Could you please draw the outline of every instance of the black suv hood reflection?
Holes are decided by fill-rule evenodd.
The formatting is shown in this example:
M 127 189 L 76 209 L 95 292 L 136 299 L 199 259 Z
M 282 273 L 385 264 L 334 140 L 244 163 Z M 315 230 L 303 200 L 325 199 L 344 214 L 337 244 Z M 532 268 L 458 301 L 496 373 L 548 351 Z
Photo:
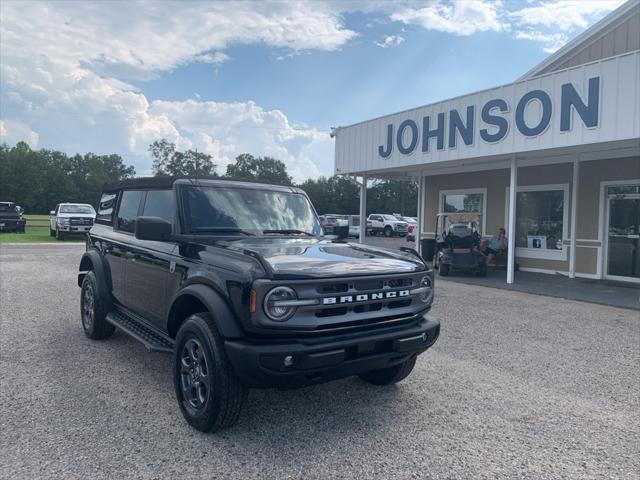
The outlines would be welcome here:
M 271 266 L 276 276 L 322 278 L 353 275 L 366 275 L 413 272 L 425 269 L 424 264 L 411 254 L 394 250 L 352 243 L 334 243 L 328 240 L 313 238 L 270 238 L 260 237 L 229 242 L 227 248 L 240 251 L 247 249 L 260 253 Z

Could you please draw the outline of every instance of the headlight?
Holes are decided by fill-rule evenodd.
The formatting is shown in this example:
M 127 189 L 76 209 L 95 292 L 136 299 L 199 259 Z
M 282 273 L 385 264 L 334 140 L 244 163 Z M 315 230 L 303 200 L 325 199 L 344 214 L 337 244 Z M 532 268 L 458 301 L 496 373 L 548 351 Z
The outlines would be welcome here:
M 295 293 L 291 288 L 285 286 L 281 286 L 272 289 L 265 296 L 263 305 L 265 313 L 271 320 L 281 322 L 288 320 L 292 316 L 296 309 L 296 306 L 290 305 L 289 302 L 294 302 L 298 299 Z
M 426 276 L 421 279 L 420 286 L 421 293 L 420 296 L 421 300 L 425 303 L 430 303 L 433 301 L 434 293 L 434 286 L 432 282 L 432 278 L 430 276 Z
M 65 225 L 69 224 L 70 221 L 69 218 L 60 218 L 57 220 L 59 224 Z

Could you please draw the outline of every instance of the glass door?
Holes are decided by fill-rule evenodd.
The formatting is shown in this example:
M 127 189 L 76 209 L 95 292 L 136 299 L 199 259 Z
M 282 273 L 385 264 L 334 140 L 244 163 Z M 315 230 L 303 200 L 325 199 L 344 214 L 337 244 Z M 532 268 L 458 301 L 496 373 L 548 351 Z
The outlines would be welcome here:
M 631 280 L 640 281 L 640 185 L 622 185 L 608 188 L 608 225 L 607 248 L 607 276 L 616 277 Z

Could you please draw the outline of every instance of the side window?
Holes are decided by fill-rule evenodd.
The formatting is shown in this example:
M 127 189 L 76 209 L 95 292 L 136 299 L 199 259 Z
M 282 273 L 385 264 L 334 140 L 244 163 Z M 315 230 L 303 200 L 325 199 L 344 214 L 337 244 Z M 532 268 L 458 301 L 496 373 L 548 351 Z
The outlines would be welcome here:
M 162 218 L 173 223 L 175 211 L 175 202 L 173 190 L 151 190 L 147 192 L 143 213 L 144 216 L 153 216 Z
M 117 193 L 103 193 L 99 204 L 96 219 L 96 223 L 99 223 L 107 225 L 111 225 L 113 222 L 113 215 L 115 204 L 117 197 Z M 56 208 L 56 215 L 59 209 L 59 204 Z
M 117 228 L 122 231 L 134 233 L 135 220 L 138 215 L 139 208 L 143 193 L 142 191 L 125 190 L 122 195 L 122 197 L 118 211 L 118 215 Z

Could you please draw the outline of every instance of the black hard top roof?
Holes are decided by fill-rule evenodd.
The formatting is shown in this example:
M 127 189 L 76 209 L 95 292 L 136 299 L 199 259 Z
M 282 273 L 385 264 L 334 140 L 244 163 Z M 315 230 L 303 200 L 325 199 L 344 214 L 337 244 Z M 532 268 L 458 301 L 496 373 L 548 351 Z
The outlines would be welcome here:
M 298 193 L 303 191 L 295 187 L 258 182 L 244 179 L 213 177 L 184 177 L 157 176 L 153 177 L 140 177 L 123 180 L 119 182 L 108 184 L 103 187 L 103 191 L 107 192 L 111 192 L 119 190 L 144 189 L 167 189 L 172 188 L 174 184 L 180 184 L 208 186 L 218 186 L 233 183 L 233 186 L 244 188 L 296 192 Z

